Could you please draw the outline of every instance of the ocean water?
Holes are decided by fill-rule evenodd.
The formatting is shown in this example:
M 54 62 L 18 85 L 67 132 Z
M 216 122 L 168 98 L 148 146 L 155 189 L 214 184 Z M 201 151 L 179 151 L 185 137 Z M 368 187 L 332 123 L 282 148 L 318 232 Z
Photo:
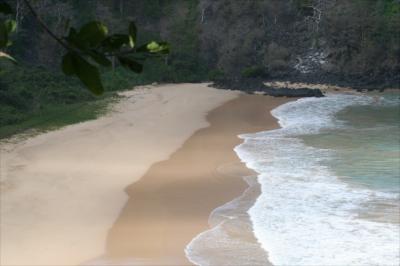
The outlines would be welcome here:
M 217 209 L 210 217 L 211 229 L 197 236 L 186 248 L 187 257 L 199 265 L 264 265 L 266 258 L 275 265 L 400 265 L 400 227 L 399 223 L 400 207 L 400 103 L 398 94 L 390 94 L 370 96 L 357 95 L 333 94 L 323 98 L 304 98 L 280 106 L 271 112 L 279 121 L 281 128 L 276 130 L 240 135 L 244 142 L 235 149 L 241 160 L 258 173 L 253 182 L 249 181 L 251 196 L 246 191 L 241 197 Z M 235 223 L 236 232 L 230 232 L 225 225 Z M 253 244 L 246 247 L 245 242 Z M 256 240 L 251 239 L 252 234 Z

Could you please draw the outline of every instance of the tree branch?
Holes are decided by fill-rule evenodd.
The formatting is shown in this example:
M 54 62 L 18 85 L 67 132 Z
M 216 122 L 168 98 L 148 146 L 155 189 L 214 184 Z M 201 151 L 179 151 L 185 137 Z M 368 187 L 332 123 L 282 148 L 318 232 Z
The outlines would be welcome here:
M 66 49 L 69 50 L 73 49 L 70 47 L 64 42 L 55 34 L 51 31 L 40 17 L 34 9 L 28 0 L 23 0 L 23 1 L 30 11 L 31 13 L 42 28 L 55 40 L 62 46 Z

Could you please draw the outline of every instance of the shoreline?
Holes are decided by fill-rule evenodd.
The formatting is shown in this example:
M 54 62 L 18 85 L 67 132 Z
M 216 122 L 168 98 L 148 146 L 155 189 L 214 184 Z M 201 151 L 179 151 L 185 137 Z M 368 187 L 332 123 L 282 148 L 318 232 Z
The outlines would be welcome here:
M 219 227 L 246 243 L 235 250 L 226 246 L 220 247 L 221 241 L 208 242 L 201 252 L 210 258 L 228 262 L 230 251 L 240 257 L 240 251 L 260 250 L 261 246 L 254 235 L 246 206 L 260 194 L 261 186 L 254 178 L 257 174 L 240 161 L 234 149 L 244 141 L 238 135 L 270 130 L 279 128 L 276 118 L 269 112 L 276 107 L 295 99 L 279 98 L 206 88 L 207 84 L 174 84 L 157 86 L 142 86 L 133 91 L 123 92 L 123 100 L 115 105 L 112 112 L 96 120 L 74 125 L 21 140 L 11 138 L 8 142 L 1 141 L 0 176 L 1 203 L 0 214 L 0 244 L 7 243 L 0 246 L 0 264 L 14 260 L 13 265 L 87 265 L 184 265 L 195 264 L 196 260 L 186 258 L 192 254 L 189 247 L 206 233 Z M 250 265 L 270 265 L 267 252 L 262 249 L 263 264 L 253 258 Z M 238 200 L 242 200 L 239 211 L 223 207 Z M 358 94 L 329 88 L 328 93 Z
M 111 112 L 99 119 L 73 125 L 18 141 L 14 139 L 1 142 L 1 178 L 0 241 L 7 244 L 0 245 L 0 264 L 25 265 L 76 265 L 100 256 L 104 253 L 107 231 L 115 221 L 127 199 L 124 189 L 142 176 L 155 162 L 165 160 L 177 149 L 197 130 L 208 126 L 205 116 L 209 111 L 238 96 L 239 92 L 217 90 L 208 87 L 204 84 L 174 84 L 157 86 L 145 86 L 121 93 L 125 97 L 113 107 Z
M 210 126 L 197 131 L 176 151 L 167 160 L 154 164 L 139 181 L 134 183 L 126 189 L 130 197 L 119 217 L 110 231 L 108 237 L 106 255 L 85 265 L 125 263 L 132 265 L 152 265 L 156 264 L 169 265 L 190 265 L 185 255 L 185 247 L 200 233 L 209 229 L 208 220 L 211 212 L 218 207 L 242 195 L 245 190 L 249 188 L 243 180 L 243 176 L 254 174 L 239 159 L 233 149 L 243 141 L 238 138 L 239 134 L 275 129 L 279 126 L 275 118 L 270 114 L 271 110 L 280 105 L 289 101 L 289 99 L 255 95 L 242 95 L 237 98 L 226 103 L 210 112 L 207 117 Z M 249 236 L 252 240 L 256 244 L 255 236 Z
M 359 97 L 342 94 L 319 99 L 303 99 L 278 107 L 273 113 L 282 123 L 283 129 L 248 136 L 248 145 L 244 145 L 240 157 L 247 161 L 249 166 L 261 174 L 259 178 L 263 193 L 249 212 L 253 222 L 255 233 L 265 249 L 270 251 L 270 260 L 276 265 L 290 265 L 298 263 L 306 265 L 333 264 L 348 264 L 357 260 L 362 264 L 388 264 L 398 253 L 395 249 L 398 238 L 395 228 L 389 226 L 390 220 L 382 216 L 388 224 L 388 228 L 382 223 L 361 218 L 359 214 L 361 210 L 366 211 L 372 204 L 372 199 L 381 199 L 383 204 L 375 208 L 382 211 L 378 216 L 395 209 L 396 203 L 390 210 L 386 196 L 375 194 L 374 190 L 354 186 L 341 179 L 340 173 L 329 167 L 329 163 L 321 163 L 320 158 L 327 162 L 335 156 L 327 151 L 336 151 L 332 141 L 327 145 L 321 145 L 333 128 L 349 130 L 334 119 L 324 119 L 334 116 L 347 107 L 354 106 L 363 102 Z M 360 148 L 359 143 L 350 138 L 346 135 L 337 147 L 342 149 L 346 140 L 358 144 L 346 146 L 347 150 Z M 377 242 L 382 249 L 374 249 L 372 254 L 367 252 L 371 249 L 361 244 L 372 240 Z M 331 246 L 334 252 L 325 254 L 322 250 Z M 315 146 L 305 140 L 305 135 L 314 141 Z M 264 158 L 272 158 L 271 163 L 265 163 Z M 346 204 L 355 204 L 352 208 L 346 209 Z M 353 165 L 349 157 L 344 157 L 349 164 Z M 304 254 L 315 254 L 312 256 L 304 256 Z M 367 148 L 360 153 L 368 152 Z M 341 254 L 335 257 L 330 254 Z M 294 250 L 287 254 L 286 250 Z M 343 238 L 336 238 L 339 234 Z M 332 226 L 326 227 L 329 222 Z M 366 117 L 374 117 L 370 114 Z M 328 131 L 319 130 L 324 128 Z M 290 195 L 301 195 L 300 197 Z

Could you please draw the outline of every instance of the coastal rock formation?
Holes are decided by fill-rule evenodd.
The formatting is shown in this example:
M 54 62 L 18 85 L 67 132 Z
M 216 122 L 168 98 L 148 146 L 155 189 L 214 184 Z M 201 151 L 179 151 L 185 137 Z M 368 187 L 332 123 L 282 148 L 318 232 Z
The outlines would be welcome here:
M 265 95 L 273 96 L 278 97 L 324 97 L 323 93 L 319 89 L 301 88 L 297 89 L 285 88 L 267 88 L 264 92 Z
M 270 79 L 301 80 L 308 82 L 338 84 L 349 86 L 372 87 L 400 87 L 399 32 L 400 2 L 395 0 L 358 1 L 336 0 L 295 0 L 291 1 L 271 0 L 258 1 L 200 0 L 201 21 L 199 38 L 201 54 L 210 68 L 218 68 L 227 76 L 239 76 L 253 72 L 254 76 Z
M 247 79 L 220 79 L 211 84 L 210 86 L 215 88 L 231 90 L 238 90 L 243 91 L 247 93 L 252 94 L 256 93 L 266 95 L 277 97 L 324 97 L 324 96 L 320 89 L 302 88 L 298 88 L 294 89 L 290 88 L 277 88 L 266 86 L 261 79 L 249 78 Z

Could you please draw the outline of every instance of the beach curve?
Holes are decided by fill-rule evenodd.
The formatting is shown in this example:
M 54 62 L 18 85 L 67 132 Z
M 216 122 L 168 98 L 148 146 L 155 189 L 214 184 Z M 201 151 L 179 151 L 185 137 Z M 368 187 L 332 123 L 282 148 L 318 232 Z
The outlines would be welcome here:
M 238 96 L 238 92 L 225 91 L 208 88 L 206 84 L 176 84 L 140 88 L 122 93 L 123 99 L 113 107 L 113 111 L 107 115 L 96 120 L 70 126 L 20 141 L 1 141 L 1 168 L 0 261 L 1 265 L 77 265 L 104 254 L 107 230 L 111 227 L 128 197 L 124 191 L 125 187 L 139 179 L 153 163 L 164 160 L 198 129 L 208 125 L 205 116 L 212 109 Z

